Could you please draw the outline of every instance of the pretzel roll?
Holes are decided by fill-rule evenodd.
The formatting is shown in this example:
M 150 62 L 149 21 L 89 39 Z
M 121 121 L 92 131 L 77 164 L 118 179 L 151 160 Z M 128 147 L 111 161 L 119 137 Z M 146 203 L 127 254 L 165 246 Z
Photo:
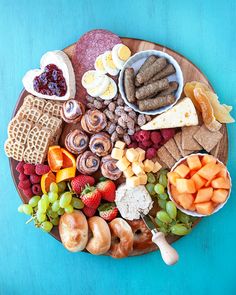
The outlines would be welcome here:
M 87 174 L 89 175 L 95 173 L 98 169 L 100 164 L 100 160 L 99 157 L 94 154 L 90 151 L 85 151 L 84 153 L 80 154 L 77 158 L 76 162 L 76 166 L 79 172 L 83 174 Z
M 88 224 L 85 216 L 82 212 L 78 210 L 75 210 L 71 213 L 66 213 L 61 216 L 59 224 L 59 233 L 63 244 L 66 249 L 72 252 L 76 252 L 81 251 L 85 248 L 88 240 Z
M 111 232 L 112 239 L 111 243 L 111 247 L 109 251 L 109 254 L 114 258 L 120 258 L 127 257 L 129 254 L 133 249 L 133 234 L 132 230 L 130 226 L 124 219 L 120 218 L 114 218 L 109 224 L 109 225 Z
M 68 123 L 76 123 L 80 121 L 83 114 L 84 114 L 85 110 L 85 106 L 80 102 L 74 99 L 69 99 L 63 103 L 63 106 L 61 110 L 61 115 L 64 121 Z
M 107 124 L 107 122 L 105 114 L 100 111 L 96 109 L 92 110 L 88 110 L 84 115 L 81 120 L 81 125 L 84 130 L 85 131 L 91 134 L 99 132 L 105 128 Z
M 89 142 L 89 138 L 86 133 L 80 130 L 76 129 L 68 133 L 68 134 L 65 139 L 65 145 L 67 149 L 68 150 L 72 153 L 75 154 L 79 154 L 86 150 L 88 146 Z
M 112 180 L 116 180 L 121 177 L 122 173 L 122 171 L 120 171 L 116 165 L 117 161 L 118 160 L 113 159 L 110 155 L 107 156 L 102 158 L 101 163 L 102 163 L 101 167 L 101 171 L 103 176 Z
M 102 218 L 98 216 L 94 216 L 90 218 L 89 217 L 88 222 L 89 228 L 92 233 L 92 237 L 90 238 L 86 247 L 87 251 L 95 255 L 101 255 L 105 253 L 110 249 L 111 243 L 111 235 L 109 227 L 106 221 Z
M 92 135 L 91 140 L 90 138 L 89 146 L 92 152 L 94 153 L 98 156 L 106 156 L 111 151 L 112 145 L 110 138 L 110 137 L 107 133 L 103 132 L 102 132 Z

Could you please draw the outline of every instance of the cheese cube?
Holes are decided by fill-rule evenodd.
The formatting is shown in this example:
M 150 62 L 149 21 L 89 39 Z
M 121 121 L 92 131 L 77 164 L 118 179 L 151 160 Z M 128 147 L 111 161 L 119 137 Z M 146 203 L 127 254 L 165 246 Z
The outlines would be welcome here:
M 145 174 L 144 169 L 144 164 L 143 166 L 142 162 L 136 162 L 132 163 L 132 169 L 135 175 L 136 173 L 137 177 L 139 175 Z
M 145 173 L 144 175 L 140 175 L 138 176 L 140 185 L 145 185 L 147 182 L 147 176 Z
M 124 153 L 124 150 L 116 148 L 113 148 L 111 155 L 112 158 L 118 160 L 119 160 L 123 157 Z
M 135 176 L 131 177 L 126 179 L 126 185 L 129 187 L 135 187 L 140 185 L 140 181 L 139 177 Z
M 148 159 L 147 158 L 144 162 L 144 171 L 147 172 L 152 172 L 154 168 L 154 162 Z
M 139 157 L 138 161 L 141 162 L 145 160 L 145 150 L 144 150 L 140 148 L 138 148 L 134 149 L 138 152 L 139 156 Z
M 131 162 L 137 162 L 139 157 L 139 153 L 133 148 L 129 148 L 131 149 L 127 149 L 126 154 L 127 159 Z
M 160 163 L 156 161 L 154 164 L 154 167 L 152 171 L 154 173 L 158 172 L 162 167 Z
M 121 172 L 125 171 L 130 164 L 130 163 L 125 156 L 119 160 L 116 164 L 116 165 L 120 171 L 123 171 Z
M 125 170 L 124 169 L 123 173 L 125 177 L 125 178 L 129 178 L 134 175 L 134 173 L 131 166 L 130 166 Z
M 115 148 L 117 148 L 123 150 L 124 149 L 126 144 L 125 143 L 121 141 L 117 141 L 115 144 Z

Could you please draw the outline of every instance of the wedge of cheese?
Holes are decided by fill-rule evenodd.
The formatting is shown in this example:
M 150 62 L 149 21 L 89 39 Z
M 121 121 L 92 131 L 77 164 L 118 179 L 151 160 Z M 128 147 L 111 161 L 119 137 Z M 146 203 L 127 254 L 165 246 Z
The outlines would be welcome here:
M 195 107 L 190 98 L 186 97 L 177 104 L 170 109 L 154 118 L 154 119 L 145 125 L 144 125 L 140 128 L 143 130 L 153 130 L 167 128 L 173 128 L 178 127 L 189 126 L 198 125 L 198 118 Z

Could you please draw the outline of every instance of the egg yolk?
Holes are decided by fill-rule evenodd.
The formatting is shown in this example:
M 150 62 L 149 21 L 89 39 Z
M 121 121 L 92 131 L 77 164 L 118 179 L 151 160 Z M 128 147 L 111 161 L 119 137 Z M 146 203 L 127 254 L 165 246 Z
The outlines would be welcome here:
M 110 52 L 108 55 L 107 53 L 106 59 L 107 65 L 111 68 L 116 69 L 116 67 L 112 59 L 112 55 Z
M 99 70 L 104 71 L 104 67 L 102 62 L 102 58 L 100 56 L 96 61 L 96 65 Z
M 113 85 L 112 84 L 111 82 L 106 90 L 103 94 L 103 96 L 108 96 L 108 95 L 113 93 L 114 89 Z
M 124 45 L 120 47 L 118 51 L 118 56 L 121 60 L 125 61 L 131 56 L 131 52 L 129 48 L 126 46 Z
M 92 83 L 94 80 L 94 75 L 90 73 L 88 74 L 84 77 L 84 80 L 87 85 L 88 84 Z

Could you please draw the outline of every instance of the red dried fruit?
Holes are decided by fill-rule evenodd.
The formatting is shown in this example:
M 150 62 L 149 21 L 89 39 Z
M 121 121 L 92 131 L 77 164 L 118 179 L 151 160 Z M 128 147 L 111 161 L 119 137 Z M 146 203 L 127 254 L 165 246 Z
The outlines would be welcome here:
M 35 165 L 27 163 L 25 163 L 24 166 L 24 174 L 29 175 L 35 174 Z
M 24 166 L 25 162 L 23 161 L 22 161 L 18 163 L 16 167 L 16 170 L 20 173 L 24 173 Z
M 173 128 L 165 128 L 167 129 L 163 129 L 159 130 L 161 131 L 162 138 L 163 137 L 166 141 L 172 138 L 173 136 L 174 138 L 175 133 L 175 129 Z
M 137 148 L 138 147 L 138 143 L 137 142 L 133 142 L 127 146 L 129 147 L 127 148 Z
M 22 190 L 25 190 L 31 187 L 31 184 L 29 179 L 25 179 L 27 180 L 23 180 L 18 183 L 18 188 Z
M 41 180 L 41 176 L 40 176 L 36 174 L 32 174 L 34 175 L 30 175 L 30 180 L 32 184 L 36 184 L 40 183 Z
M 151 147 L 153 144 L 154 143 L 150 140 L 144 140 L 142 143 L 143 146 L 147 147 Z
M 34 195 L 31 188 L 30 188 L 23 190 L 23 194 L 29 199 Z
M 51 170 L 50 169 L 48 165 L 41 164 L 37 164 L 35 168 L 35 173 L 38 175 L 42 175 L 47 173 Z
M 150 160 L 154 158 L 155 156 L 156 158 L 156 149 L 154 148 L 148 148 L 148 150 L 146 152 L 146 159 L 149 159 Z
M 23 173 L 20 173 L 18 179 L 21 181 L 28 179 L 28 176 Z
M 82 210 L 84 214 L 88 217 L 91 217 L 95 215 L 96 211 L 97 210 L 86 206 L 82 209 Z
M 139 142 L 146 141 L 150 139 L 150 131 L 144 130 L 140 130 L 139 132 L 138 130 L 138 134 L 137 137 L 138 135 L 138 140 Z
M 42 193 L 41 187 L 40 184 L 33 184 L 32 187 L 32 191 L 34 195 L 41 195 Z
M 154 144 L 156 144 L 160 143 L 160 142 L 162 138 L 162 136 L 160 132 L 158 131 L 152 131 L 150 136 L 151 140 Z

